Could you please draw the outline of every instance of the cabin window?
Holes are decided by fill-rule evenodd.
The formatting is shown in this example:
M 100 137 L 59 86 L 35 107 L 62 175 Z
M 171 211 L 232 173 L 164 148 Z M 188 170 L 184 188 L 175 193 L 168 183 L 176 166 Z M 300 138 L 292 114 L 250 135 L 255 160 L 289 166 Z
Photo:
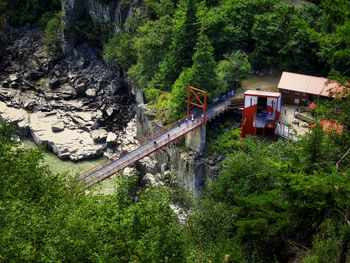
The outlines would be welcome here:
M 253 104 L 252 99 L 252 98 L 250 98 L 250 106 L 252 106 L 252 102 Z
M 306 93 L 303 93 L 304 98 L 306 95 Z
M 272 101 L 271 104 L 272 108 L 275 109 L 275 101 Z
M 283 90 L 284 93 L 289 93 L 289 90 Z
M 299 99 L 294 99 L 294 103 L 297 104 L 299 104 Z
M 300 92 L 295 92 L 296 95 L 300 95 Z

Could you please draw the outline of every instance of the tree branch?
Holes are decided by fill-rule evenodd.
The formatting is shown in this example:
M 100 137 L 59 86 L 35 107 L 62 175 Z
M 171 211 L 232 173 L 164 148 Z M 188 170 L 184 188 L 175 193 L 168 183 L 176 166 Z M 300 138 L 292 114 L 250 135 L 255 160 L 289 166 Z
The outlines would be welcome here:
M 350 147 L 346 152 L 336 164 L 336 167 L 338 171 L 339 162 L 340 163 L 350 151 Z

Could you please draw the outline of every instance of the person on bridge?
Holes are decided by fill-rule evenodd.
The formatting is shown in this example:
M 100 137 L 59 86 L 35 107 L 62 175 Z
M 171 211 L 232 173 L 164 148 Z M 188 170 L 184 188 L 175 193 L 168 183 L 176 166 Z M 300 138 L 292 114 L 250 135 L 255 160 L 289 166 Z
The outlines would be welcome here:
M 158 142 L 154 141 L 154 145 L 156 148 L 157 143 Z
M 168 140 L 170 140 L 170 134 L 168 132 Z
M 192 124 L 194 121 L 194 117 L 192 113 L 191 118 Z

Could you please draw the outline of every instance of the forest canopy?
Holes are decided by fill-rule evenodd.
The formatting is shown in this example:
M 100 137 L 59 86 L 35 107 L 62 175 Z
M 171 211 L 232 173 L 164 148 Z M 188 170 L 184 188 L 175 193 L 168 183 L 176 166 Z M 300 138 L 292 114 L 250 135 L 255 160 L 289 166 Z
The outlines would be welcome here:
M 127 179 L 117 175 L 115 181 L 117 189 L 112 195 L 102 195 L 94 188 L 87 194 L 76 178 L 51 172 L 42 162 L 43 151 L 22 148 L 12 127 L 5 123 L 0 125 L 0 262 L 248 262 L 287 262 L 291 260 L 308 263 L 329 262 L 349 263 L 350 253 L 350 103 L 349 99 L 350 29 L 350 2 L 341 0 L 310 0 L 299 6 L 276 0 L 145 0 L 143 8 L 137 10 L 124 26 L 121 33 L 111 36 L 104 48 L 104 60 L 119 65 L 132 83 L 143 90 L 147 98 L 161 114 L 164 119 L 175 119 L 184 115 L 184 100 L 188 84 L 208 90 L 210 99 L 237 87 L 250 71 L 263 71 L 272 68 L 329 77 L 336 80 L 346 87 L 343 96 L 317 104 L 316 120 L 337 120 L 344 132 L 340 134 L 327 133 L 318 125 L 297 142 L 280 141 L 272 143 L 248 137 L 239 142 L 239 130 L 230 130 L 218 139 L 218 150 L 226 156 L 217 178 L 206 186 L 200 200 L 194 200 L 177 184 L 175 189 L 159 187 L 144 187 L 137 184 L 137 174 Z M 60 15 L 54 15 L 60 8 L 59 1 L 19 0 L 0 0 L 0 12 L 7 15 L 11 24 L 15 26 L 28 23 L 48 25 L 47 32 L 55 32 L 47 41 L 56 45 Z M 180 222 L 170 205 L 185 203 L 189 206 L 186 222 Z M 100 0 L 104 4 L 111 1 Z
M 104 54 L 105 59 L 120 65 L 127 73 L 129 80 L 144 91 L 147 99 L 154 104 L 158 104 L 157 99 L 163 92 L 171 95 L 167 97 L 168 103 L 161 102 L 167 109 L 167 118 L 174 119 L 184 116 L 185 106 L 184 101 L 186 93 L 184 89 L 190 84 L 208 91 L 210 99 L 235 88 L 250 70 L 263 71 L 271 69 L 323 76 L 327 76 L 332 72 L 338 72 L 342 75 L 349 76 L 350 50 L 349 32 L 350 26 L 349 3 L 345 1 L 318 1 L 306 2 L 300 7 L 287 2 L 275 0 L 231 0 L 209 1 L 181 0 L 177 1 L 167 0 L 159 1 L 145 0 L 146 16 L 141 13 L 130 19 L 124 27 L 124 32 L 113 37 L 105 47 Z

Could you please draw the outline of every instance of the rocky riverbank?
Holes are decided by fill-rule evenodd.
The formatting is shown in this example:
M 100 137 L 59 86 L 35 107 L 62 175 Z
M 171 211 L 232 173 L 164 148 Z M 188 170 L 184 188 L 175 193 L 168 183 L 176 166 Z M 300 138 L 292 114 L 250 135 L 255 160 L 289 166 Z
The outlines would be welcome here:
M 43 32 L 37 29 L 31 30 L 24 30 L 18 29 L 8 34 L 8 45 L 3 61 L 4 66 L 0 73 L 0 95 L 2 118 L 18 125 L 20 134 L 24 136 L 31 135 L 35 142 L 39 145 L 45 144 L 62 159 L 70 159 L 76 161 L 102 155 L 104 152 L 110 154 L 118 150 L 124 142 L 122 138 L 128 123 L 134 118 L 134 99 L 126 83 L 114 72 L 108 69 L 93 49 L 86 44 L 78 46 L 72 55 L 65 57 L 54 56 L 46 51 L 42 42 Z

